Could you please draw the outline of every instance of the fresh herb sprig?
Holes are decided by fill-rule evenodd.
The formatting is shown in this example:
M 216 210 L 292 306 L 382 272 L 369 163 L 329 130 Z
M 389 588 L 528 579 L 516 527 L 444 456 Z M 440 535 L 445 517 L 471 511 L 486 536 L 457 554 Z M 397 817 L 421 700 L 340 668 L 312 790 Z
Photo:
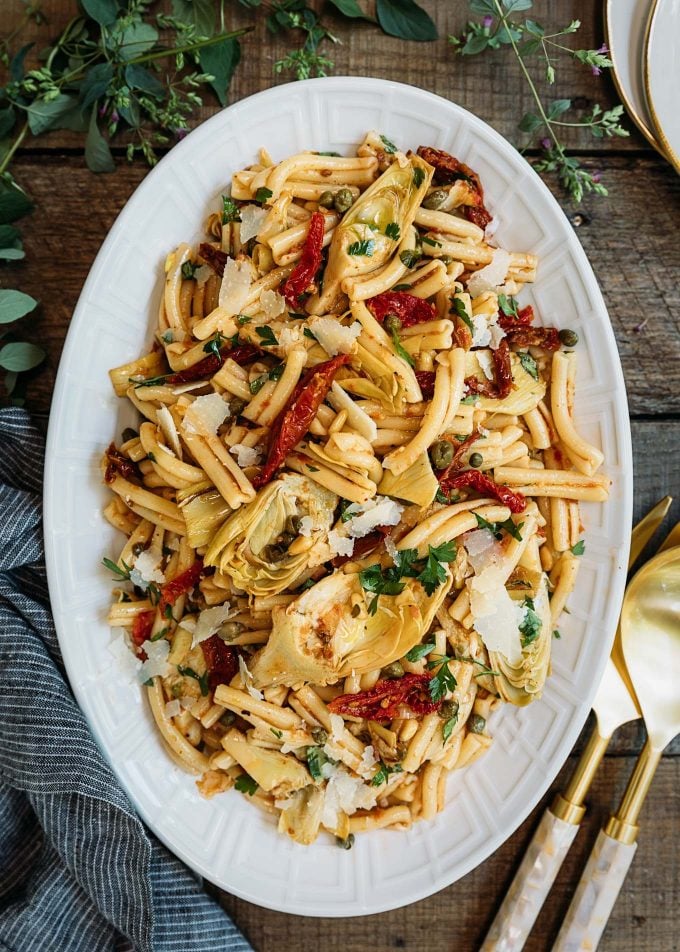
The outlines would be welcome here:
M 544 70 L 544 76 L 550 86 L 555 83 L 558 58 L 568 56 L 588 67 L 596 74 L 613 65 L 605 45 L 596 50 L 576 49 L 559 42 L 562 38 L 576 33 L 581 25 L 579 20 L 573 20 L 563 29 L 548 33 L 537 21 L 519 15 L 532 8 L 532 0 L 468 0 L 471 11 L 482 16 L 482 21 L 470 21 L 461 37 L 450 36 L 449 41 L 461 55 L 476 55 L 505 46 L 511 46 L 536 104 L 536 111 L 525 113 L 518 125 L 519 131 L 534 136 L 541 136 L 542 155 L 533 165 L 538 172 L 556 173 L 562 185 L 574 202 L 579 203 L 587 192 L 603 196 L 608 194 L 606 187 L 601 183 L 599 173 L 591 173 L 584 169 L 576 158 L 567 155 L 565 147 L 560 140 L 561 129 L 569 127 L 587 129 L 595 137 L 626 137 L 630 134 L 620 123 L 624 106 L 618 105 L 607 111 L 595 103 L 590 113 L 578 119 L 565 116 L 574 106 L 570 99 L 554 99 L 550 102 L 544 101 L 525 61 L 536 55 Z
M 432 595 L 438 586 L 446 581 L 447 575 L 444 565 L 456 559 L 456 546 L 454 542 L 446 542 L 436 547 L 429 546 L 427 558 L 419 559 L 417 549 L 405 549 L 398 552 L 396 565 L 382 568 L 380 564 L 371 565 L 359 573 L 359 580 L 364 590 L 376 595 L 368 607 L 369 614 L 377 613 L 379 595 L 398 595 L 405 589 L 403 578 L 416 578 L 421 584 L 428 595 Z

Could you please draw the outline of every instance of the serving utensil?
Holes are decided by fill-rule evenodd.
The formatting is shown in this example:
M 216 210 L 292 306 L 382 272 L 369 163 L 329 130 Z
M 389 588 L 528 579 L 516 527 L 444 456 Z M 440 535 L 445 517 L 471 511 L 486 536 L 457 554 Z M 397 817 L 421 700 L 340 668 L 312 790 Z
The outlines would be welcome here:
M 678 687 L 678 670 L 680 666 L 680 545 L 658 554 L 637 573 L 626 592 L 621 617 L 621 642 L 624 656 L 644 717 L 648 737 L 617 811 L 600 833 L 582 876 L 554 947 L 554 952 L 578 952 L 596 949 L 628 871 L 637 847 L 638 817 L 664 749 L 680 732 L 680 691 Z
M 479 952 L 518 952 L 522 949 L 573 841 L 585 812 L 584 802 L 596 771 L 614 732 L 618 727 L 641 716 L 620 649 L 620 628 L 593 704 L 596 722 L 564 794 L 558 794 L 553 803 L 545 812 Z M 667 514 L 673 498 L 666 496 L 632 529 L 628 566 L 630 570 Z

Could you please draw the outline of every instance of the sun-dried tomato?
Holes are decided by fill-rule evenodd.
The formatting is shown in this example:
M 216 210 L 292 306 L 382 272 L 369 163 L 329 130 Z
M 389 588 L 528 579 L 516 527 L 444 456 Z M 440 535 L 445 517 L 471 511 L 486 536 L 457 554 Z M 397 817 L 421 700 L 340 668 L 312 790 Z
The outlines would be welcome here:
M 528 305 L 523 308 L 518 309 L 516 316 L 506 314 L 501 310 L 498 316 L 497 322 L 500 327 L 507 332 L 515 329 L 521 326 L 527 326 L 531 325 L 534 319 L 533 307 Z
M 434 394 L 435 377 L 436 375 L 434 371 L 415 371 L 415 375 L 421 390 L 422 396 L 424 400 L 431 399 Z
M 475 469 L 457 473 L 449 473 L 449 470 L 445 471 L 440 478 L 440 487 L 444 492 L 449 493 L 453 490 L 460 490 L 471 489 L 485 496 L 492 496 L 497 499 L 514 513 L 524 512 L 526 505 L 526 499 L 521 493 L 517 493 L 495 482 L 490 476 Z
M 229 258 L 228 254 L 214 247 L 208 243 L 200 243 L 199 250 L 200 255 L 218 276 L 222 278 L 226 264 Z
M 343 555 L 336 556 L 330 561 L 334 568 L 337 568 L 349 561 L 360 559 L 367 555 L 379 546 L 382 542 L 387 534 L 391 531 L 391 527 L 387 526 L 378 526 L 375 531 L 369 533 L 365 536 L 355 540 L 353 552 L 351 556 Z
M 150 636 L 155 615 L 155 611 L 147 611 L 137 614 L 134 619 L 131 635 L 133 643 L 139 648 Z
M 310 220 L 309 229 L 300 259 L 283 286 L 283 294 L 289 306 L 294 310 L 298 308 L 300 296 L 307 290 L 312 283 L 321 265 L 323 242 L 325 231 L 325 218 L 323 214 L 315 211 Z
M 234 676 L 239 671 L 238 654 L 236 647 L 228 646 L 216 633 L 209 638 L 201 642 L 201 647 L 209 674 L 209 688 L 214 691 L 219 684 L 229 684 Z
M 260 472 L 252 480 L 253 486 L 258 489 L 270 481 L 289 453 L 305 435 L 330 389 L 335 375 L 338 369 L 349 362 L 350 356 L 346 354 L 341 354 L 310 369 L 298 385 L 287 405 L 281 412 L 273 424 L 268 456 Z
M 367 306 L 377 321 L 382 324 L 388 315 L 393 315 L 400 319 L 402 329 L 437 318 L 434 305 L 423 299 L 404 291 L 390 291 L 378 295 L 366 301 Z
M 191 382 L 212 376 L 218 372 L 227 358 L 233 360 L 241 366 L 256 358 L 260 352 L 256 345 L 246 344 L 231 349 L 227 347 L 221 348 L 219 357 L 215 354 L 211 354 L 195 364 L 183 370 L 171 374 L 166 377 L 164 382 L 168 384 L 181 384 Z
M 159 604 L 162 614 L 168 606 L 172 606 L 180 596 L 184 595 L 190 591 L 198 582 L 203 574 L 204 568 L 202 560 L 198 559 L 186 570 L 178 576 L 170 581 L 163 584 L 160 590 L 161 594 Z
M 442 484 L 451 478 L 461 469 L 463 457 L 472 444 L 479 439 L 479 434 L 476 428 L 474 431 L 461 442 L 456 442 L 450 440 L 454 450 L 451 463 L 443 470 L 437 474 L 440 484 Z
M 510 394 L 513 384 L 511 359 L 507 339 L 503 338 L 496 349 L 492 351 L 495 375 L 495 381 L 482 381 L 473 376 L 464 379 L 469 392 L 475 393 L 498 399 L 504 399 Z
M 441 703 L 432 701 L 429 691 L 430 674 L 407 674 L 397 680 L 379 680 L 372 689 L 354 694 L 344 694 L 331 701 L 327 706 L 332 713 L 379 721 L 388 721 L 398 716 L 399 707 L 405 704 L 418 714 L 427 714 L 438 710 Z
M 139 471 L 135 463 L 123 455 L 112 442 L 109 446 L 106 452 L 107 465 L 105 471 L 105 482 L 112 483 L 118 474 L 126 479 L 134 479 L 139 478 Z
M 451 184 L 461 179 L 468 182 L 476 195 L 475 204 L 463 206 L 463 211 L 467 219 L 477 225 L 484 230 L 493 218 L 484 206 L 484 192 L 479 176 L 468 166 L 458 160 L 447 152 L 430 147 L 420 146 L 416 153 L 435 169 L 433 180 L 438 184 L 444 185 Z
M 521 327 L 507 332 L 507 339 L 510 344 L 519 347 L 524 347 L 537 346 L 549 351 L 555 351 L 560 349 L 559 331 L 555 328 L 535 327 Z

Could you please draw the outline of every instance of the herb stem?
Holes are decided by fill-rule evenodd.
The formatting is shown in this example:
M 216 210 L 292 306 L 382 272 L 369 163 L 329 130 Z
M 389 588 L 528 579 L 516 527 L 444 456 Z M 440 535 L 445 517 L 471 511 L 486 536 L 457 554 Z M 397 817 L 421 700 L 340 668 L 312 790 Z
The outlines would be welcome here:
M 0 164 L 0 175 L 6 171 L 12 160 L 15 154 L 23 142 L 29 130 L 29 126 L 28 121 L 26 121 Z
M 246 34 L 254 30 L 254 26 L 248 26 L 226 33 L 221 33 L 209 38 L 198 41 L 182 46 L 160 50 L 149 54 L 145 54 L 127 61 L 126 65 L 135 65 L 149 62 L 175 55 L 190 53 L 202 48 L 208 47 L 227 40 L 237 38 Z

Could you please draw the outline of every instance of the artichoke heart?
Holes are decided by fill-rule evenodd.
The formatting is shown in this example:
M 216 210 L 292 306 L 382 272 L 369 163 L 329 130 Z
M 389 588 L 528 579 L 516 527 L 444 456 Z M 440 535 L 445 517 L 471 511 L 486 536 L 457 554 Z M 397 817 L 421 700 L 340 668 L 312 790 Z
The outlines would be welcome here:
M 495 651 L 489 653 L 491 668 L 498 673 L 495 677 L 495 684 L 503 700 L 519 706 L 524 706 L 540 698 L 545 681 L 549 673 L 552 637 L 552 626 L 547 584 L 544 574 L 533 602 L 534 609 L 541 622 L 541 626 L 536 637 L 528 644 L 523 645 L 520 659 L 516 664 L 512 664 L 505 655 Z
M 323 292 L 310 309 L 315 313 L 326 313 L 333 310 L 339 295 L 341 283 L 344 279 L 372 272 L 385 265 L 397 250 L 399 236 L 404 236 L 412 224 L 417 210 L 426 194 L 433 172 L 432 168 L 418 156 L 412 155 L 401 164 L 397 160 L 367 189 L 345 215 L 335 230 L 330 247 L 328 261 L 324 276 Z
M 306 570 L 324 562 L 329 556 L 326 540 L 338 501 L 337 495 L 302 475 L 287 473 L 260 490 L 255 499 L 235 511 L 224 523 L 214 536 L 205 555 L 205 564 L 215 566 L 231 577 L 237 586 L 250 594 L 261 596 L 278 594 L 294 586 Z M 287 552 L 286 538 L 298 534 L 292 519 L 310 517 L 312 526 L 309 546 L 295 554 Z
M 376 612 L 371 613 L 358 574 L 348 574 L 338 571 L 320 581 L 287 606 L 274 608 L 272 615 L 273 626 L 269 641 L 251 669 L 257 687 L 280 684 L 293 685 L 301 681 L 323 685 L 335 682 L 353 672 L 359 674 L 382 667 L 400 658 L 416 644 L 428 630 L 452 582 L 451 574 L 445 566 L 447 578 L 429 597 L 416 579 L 406 579 L 403 591 L 395 596 L 380 595 Z M 371 602 L 376 596 L 368 595 Z
M 540 379 L 536 379 L 526 370 L 517 354 L 511 353 L 510 357 L 513 382 L 513 388 L 508 396 L 501 400 L 493 397 L 479 396 L 475 402 L 475 407 L 490 413 L 498 412 L 513 415 L 522 415 L 534 409 L 545 396 L 546 384 Z M 484 382 L 486 377 L 482 369 L 475 351 L 468 351 L 465 356 L 465 377 L 473 376 Z
M 223 747 L 264 791 L 269 792 L 278 797 L 285 797 L 311 784 L 311 777 L 306 768 L 293 757 L 284 755 L 278 751 L 258 747 L 248 741 L 239 731 L 232 729 L 222 739 Z
M 278 826 L 279 832 L 285 833 L 298 843 L 308 845 L 315 841 L 319 830 L 324 804 L 324 792 L 318 787 L 311 784 L 294 793 L 281 813 Z

